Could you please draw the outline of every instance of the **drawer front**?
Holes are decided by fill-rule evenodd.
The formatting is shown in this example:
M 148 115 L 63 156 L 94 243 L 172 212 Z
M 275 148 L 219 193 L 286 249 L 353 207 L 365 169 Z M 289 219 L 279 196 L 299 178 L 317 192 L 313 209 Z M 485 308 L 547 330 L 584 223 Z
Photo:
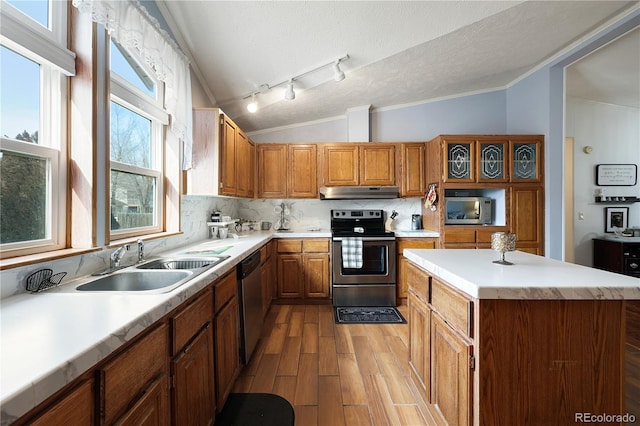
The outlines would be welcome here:
M 491 229 L 485 229 L 477 230 L 477 242 L 480 243 L 487 243 L 490 249 L 492 234 L 496 232 L 508 232 L 508 228 L 493 228 Z
M 215 287 L 215 312 L 217 313 L 223 307 L 236 295 L 237 287 L 236 272 L 232 271 L 216 282 Z
M 304 253 L 329 253 L 329 239 L 305 239 L 303 242 Z
M 444 234 L 445 242 L 448 243 L 475 243 L 475 230 L 470 229 L 468 230 L 445 230 Z
M 429 301 L 429 283 L 431 278 L 427 272 L 417 267 L 410 263 L 408 263 L 406 273 L 407 279 L 407 283 L 410 290 L 419 298 L 426 303 Z
M 129 405 L 148 385 L 153 379 L 163 373 L 168 373 L 168 359 L 167 355 L 169 348 L 168 324 L 164 323 L 136 342 L 101 369 L 101 396 L 104 406 L 102 407 L 105 424 L 110 424 L 118 417 L 123 414 Z
M 435 248 L 435 240 L 431 238 L 397 238 L 397 246 L 398 254 L 403 254 L 404 249 L 410 248 L 421 249 L 431 249 Z
M 302 253 L 302 239 L 279 239 L 277 242 L 277 253 Z
M 431 285 L 431 305 L 444 319 L 448 323 L 469 337 L 473 338 L 473 332 L 472 328 L 473 320 L 473 302 L 436 278 L 432 278 Z
M 172 317 L 172 333 L 173 337 L 172 354 L 174 355 L 180 351 L 191 339 L 206 323 L 211 321 L 213 317 L 213 299 L 209 290 L 197 298 L 198 299 L 188 305 L 185 309 L 181 310 L 178 314 Z

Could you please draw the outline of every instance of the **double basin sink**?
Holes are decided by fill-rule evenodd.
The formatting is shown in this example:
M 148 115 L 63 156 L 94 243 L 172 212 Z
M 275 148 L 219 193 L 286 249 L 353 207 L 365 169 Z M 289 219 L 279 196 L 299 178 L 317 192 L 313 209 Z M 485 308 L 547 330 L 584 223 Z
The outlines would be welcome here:
M 201 274 L 209 270 L 230 257 L 231 256 L 212 256 L 191 258 L 179 257 L 157 259 L 112 273 L 78 286 L 75 291 L 98 292 L 108 291 L 127 292 L 142 292 L 165 293 L 174 289 Z

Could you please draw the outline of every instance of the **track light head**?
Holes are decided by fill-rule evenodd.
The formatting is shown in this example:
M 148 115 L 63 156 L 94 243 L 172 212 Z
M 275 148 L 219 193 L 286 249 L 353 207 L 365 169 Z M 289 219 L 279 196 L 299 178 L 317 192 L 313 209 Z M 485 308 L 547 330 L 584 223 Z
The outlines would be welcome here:
M 341 81 L 345 79 L 345 75 L 343 71 L 342 72 L 339 66 L 340 64 L 340 59 L 333 64 L 333 67 L 334 73 L 333 77 L 336 82 L 337 82 Z
M 293 85 L 293 79 L 290 79 L 286 89 L 284 98 L 287 100 L 294 100 L 295 98 L 295 93 Z
M 254 113 L 256 112 L 258 107 L 257 102 L 256 95 L 255 93 L 251 95 L 251 100 L 247 105 L 247 109 L 250 113 Z

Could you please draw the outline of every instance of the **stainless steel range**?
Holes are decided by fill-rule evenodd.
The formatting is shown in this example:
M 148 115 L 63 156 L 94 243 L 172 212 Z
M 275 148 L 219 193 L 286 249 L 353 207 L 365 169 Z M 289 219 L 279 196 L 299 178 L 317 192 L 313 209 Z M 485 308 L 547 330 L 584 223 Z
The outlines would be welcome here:
M 331 210 L 332 249 L 332 272 L 333 302 L 334 306 L 396 306 L 396 243 L 394 233 L 385 231 L 384 210 Z

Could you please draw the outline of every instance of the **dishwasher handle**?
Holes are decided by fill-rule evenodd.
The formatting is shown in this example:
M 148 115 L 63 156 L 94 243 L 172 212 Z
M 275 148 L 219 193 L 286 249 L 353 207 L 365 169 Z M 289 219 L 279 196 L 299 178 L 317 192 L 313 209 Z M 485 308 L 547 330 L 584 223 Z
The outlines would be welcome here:
M 243 260 L 241 262 L 238 267 L 238 278 L 243 279 L 253 272 L 255 269 L 259 268 L 261 259 L 260 252 L 261 251 L 257 250 Z

